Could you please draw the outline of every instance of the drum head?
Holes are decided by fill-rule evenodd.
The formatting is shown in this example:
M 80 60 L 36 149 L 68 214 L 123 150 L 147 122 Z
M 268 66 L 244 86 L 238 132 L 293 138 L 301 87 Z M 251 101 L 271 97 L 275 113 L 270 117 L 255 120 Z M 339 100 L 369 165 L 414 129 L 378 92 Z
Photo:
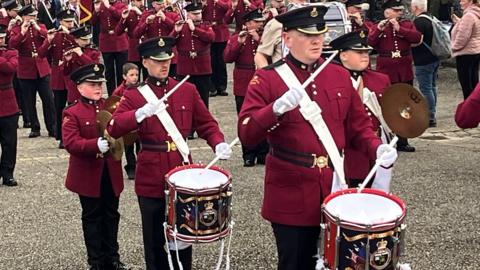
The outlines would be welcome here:
M 395 201 L 385 196 L 368 193 L 358 193 L 354 192 L 354 193 L 343 194 L 335 197 L 328 201 L 325 206 L 325 211 L 329 213 L 330 215 L 339 219 L 343 222 L 366 225 L 372 225 L 388 223 L 397 220 L 405 214 L 405 210 Z
M 228 177 L 223 173 L 217 170 L 210 169 L 206 170 L 202 168 L 190 168 L 173 172 L 168 178 L 168 182 L 176 186 L 192 189 L 207 189 L 220 187 L 228 182 Z

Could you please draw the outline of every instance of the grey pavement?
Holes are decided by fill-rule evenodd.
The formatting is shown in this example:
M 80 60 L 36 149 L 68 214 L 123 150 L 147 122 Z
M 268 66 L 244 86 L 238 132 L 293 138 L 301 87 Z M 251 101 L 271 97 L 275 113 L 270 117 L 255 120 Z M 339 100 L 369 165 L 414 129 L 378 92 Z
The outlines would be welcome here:
M 430 129 L 420 138 L 412 139 L 411 143 L 418 148 L 416 153 L 401 153 L 395 167 L 392 192 L 404 200 L 408 208 L 406 223 L 408 227 L 406 246 L 406 256 L 401 260 L 411 264 L 413 269 L 478 269 L 477 257 L 480 252 L 480 231 L 478 223 L 480 216 L 478 195 L 480 191 L 478 162 L 480 158 L 480 129 L 463 131 L 454 126 L 453 117 L 456 106 L 462 97 L 454 68 L 441 68 L 439 84 L 438 127 Z M 16 174 L 19 183 L 19 187 L 0 186 L 0 269 L 86 269 L 86 255 L 81 228 L 80 214 L 81 210 L 78 196 L 64 189 L 64 180 L 68 162 L 68 152 L 57 149 L 58 143 L 51 138 L 46 137 L 46 130 L 42 129 L 42 137 L 32 139 L 26 138 L 29 130 L 19 129 L 18 156 Z M 241 149 L 236 145 L 232 159 L 218 163 L 233 175 L 233 217 L 235 221 L 231 251 L 232 269 L 276 269 L 276 250 L 270 224 L 259 215 L 262 200 L 264 167 L 242 168 Z M 140 216 L 133 181 L 125 180 L 125 189 L 120 198 L 121 221 L 119 235 L 120 250 L 122 261 L 136 269 L 144 269 Z M 211 98 L 211 110 L 218 120 L 229 141 L 236 137 L 236 116 L 230 81 L 229 96 Z M 196 245 L 194 249 L 194 269 L 214 269 L 218 256 L 219 243 Z M 215 156 L 203 140 L 197 139 L 190 142 L 195 162 L 207 163 Z

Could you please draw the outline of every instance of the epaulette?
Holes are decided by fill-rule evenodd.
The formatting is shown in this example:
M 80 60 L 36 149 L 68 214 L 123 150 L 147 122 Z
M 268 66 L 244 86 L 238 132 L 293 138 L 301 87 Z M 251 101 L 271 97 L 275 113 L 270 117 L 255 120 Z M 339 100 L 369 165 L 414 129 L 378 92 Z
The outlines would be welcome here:
M 73 102 L 67 105 L 64 109 L 67 109 L 77 104 L 78 103 L 78 99 Z
M 263 69 L 268 70 L 274 69 L 274 68 L 282 65 L 286 63 L 287 62 L 283 59 L 281 59 L 269 65 L 264 67 Z

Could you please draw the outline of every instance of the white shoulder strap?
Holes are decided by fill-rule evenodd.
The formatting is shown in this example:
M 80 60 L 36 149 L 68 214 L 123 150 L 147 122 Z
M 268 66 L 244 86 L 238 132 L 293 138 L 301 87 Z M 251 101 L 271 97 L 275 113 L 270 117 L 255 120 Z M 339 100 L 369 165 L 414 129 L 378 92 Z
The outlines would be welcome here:
M 172 139 L 172 141 L 176 144 L 177 148 L 182 156 L 184 162 L 188 164 L 189 160 L 188 157 L 190 153 L 189 148 L 186 142 L 169 114 L 167 110 L 162 110 L 156 115 L 159 120 L 165 129 Z M 146 84 L 137 88 L 148 103 L 158 102 L 158 99 L 151 88 Z
M 345 184 L 344 165 L 343 158 L 341 157 L 334 140 L 321 114 L 321 109 L 316 102 L 312 101 L 306 93 L 300 102 L 300 111 L 302 115 L 311 125 L 314 129 L 321 142 L 324 146 L 332 162 L 334 169 L 342 184 Z M 288 65 L 285 64 L 275 67 L 275 70 L 289 88 L 297 88 L 302 89 L 301 84 L 296 76 Z

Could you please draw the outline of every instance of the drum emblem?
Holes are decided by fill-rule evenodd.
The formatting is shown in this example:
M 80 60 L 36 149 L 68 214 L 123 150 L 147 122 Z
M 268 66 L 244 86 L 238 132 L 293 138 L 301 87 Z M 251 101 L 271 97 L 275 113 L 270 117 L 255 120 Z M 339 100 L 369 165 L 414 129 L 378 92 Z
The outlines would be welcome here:
M 382 241 L 377 242 L 377 248 L 378 248 L 375 252 L 371 254 L 370 261 L 370 265 L 374 268 L 380 270 L 385 269 L 389 264 L 391 260 L 391 251 L 387 247 L 388 242 L 384 240 L 380 240 Z
M 217 210 L 213 209 L 213 205 L 215 205 L 210 201 L 205 204 L 205 210 L 200 213 L 200 221 L 203 225 L 208 227 L 214 224 L 217 220 Z

